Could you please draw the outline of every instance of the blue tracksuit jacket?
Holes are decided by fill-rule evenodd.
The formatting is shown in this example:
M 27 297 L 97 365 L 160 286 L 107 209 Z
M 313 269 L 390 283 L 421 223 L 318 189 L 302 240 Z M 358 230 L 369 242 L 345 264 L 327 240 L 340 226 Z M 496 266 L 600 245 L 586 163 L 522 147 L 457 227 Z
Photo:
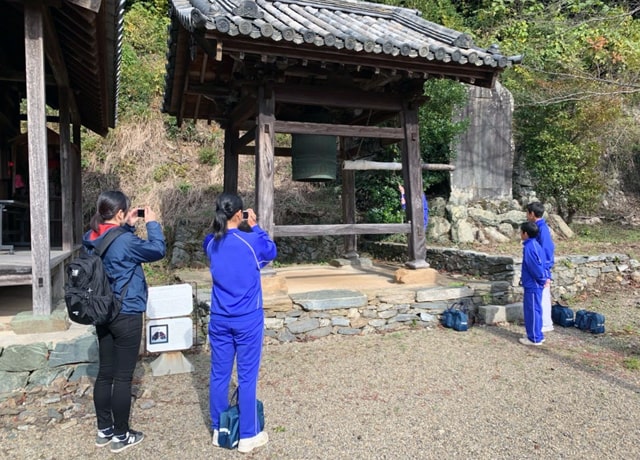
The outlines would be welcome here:
M 212 234 L 207 235 L 203 243 L 203 248 L 210 262 L 210 270 L 213 281 L 211 304 L 211 314 L 226 316 L 241 316 L 255 311 L 263 306 L 260 276 L 260 269 L 276 258 L 277 252 L 276 246 L 267 233 L 256 224 L 250 233 L 235 229 L 229 229 L 221 239 L 215 240 Z

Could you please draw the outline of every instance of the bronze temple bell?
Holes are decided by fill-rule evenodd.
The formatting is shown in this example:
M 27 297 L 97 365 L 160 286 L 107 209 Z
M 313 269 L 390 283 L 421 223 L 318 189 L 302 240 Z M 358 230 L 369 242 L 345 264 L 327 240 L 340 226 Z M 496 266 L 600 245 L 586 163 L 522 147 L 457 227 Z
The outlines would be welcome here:
M 337 162 L 337 137 L 329 135 L 301 134 L 292 134 L 292 175 L 294 181 L 311 182 L 322 182 L 331 181 L 336 179 Z M 313 112 L 307 112 L 304 117 L 304 121 L 314 123 L 330 123 L 330 114 L 325 111 L 315 111 Z

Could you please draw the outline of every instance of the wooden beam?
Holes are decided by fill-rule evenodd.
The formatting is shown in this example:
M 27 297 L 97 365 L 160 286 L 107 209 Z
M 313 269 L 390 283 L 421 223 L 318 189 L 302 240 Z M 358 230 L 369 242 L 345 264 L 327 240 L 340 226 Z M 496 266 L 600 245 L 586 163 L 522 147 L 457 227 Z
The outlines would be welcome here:
M 292 156 L 290 147 L 274 147 L 274 156 L 283 157 L 290 157 Z M 241 147 L 236 151 L 240 155 L 255 155 L 255 145 L 249 145 Z
M 326 135 L 353 137 L 366 137 L 392 139 L 404 139 L 404 133 L 402 128 L 393 128 L 369 126 L 316 123 L 285 121 L 276 121 L 275 126 L 276 132 L 282 133 Z
M 49 315 L 52 311 L 51 269 L 50 262 L 50 218 L 48 184 L 48 159 L 45 109 L 46 103 L 44 75 L 43 5 L 35 3 L 27 2 L 24 6 L 25 54 L 27 102 L 28 153 L 30 186 L 29 195 L 31 209 L 35 211 L 30 213 L 32 268 L 32 298 L 34 315 Z
M 8 82 L 21 83 L 25 83 L 27 79 L 26 72 L 22 71 L 17 71 L 9 69 L 4 69 L 0 68 L 0 81 Z M 52 75 L 48 74 L 44 76 L 45 86 L 56 86 L 57 84 L 55 77 Z
M 409 223 L 399 224 L 386 224 L 371 223 L 367 224 L 338 224 L 316 225 L 276 225 L 274 228 L 274 236 L 279 237 L 304 236 L 348 235 L 363 234 L 387 234 L 410 233 L 411 227 Z
M 243 147 L 250 143 L 251 142 L 255 141 L 256 135 L 256 127 L 253 127 L 253 128 L 247 131 L 239 138 L 237 142 L 237 146 L 238 148 Z M 235 122 L 233 122 L 229 124 L 233 127 L 237 126 Z M 255 153 L 255 149 L 253 149 L 254 154 Z
M 230 115 L 229 119 L 233 120 L 233 127 L 238 127 L 242 125 L 245 121 L 252 117 L 255 117 L 257 109 L 257 101 L 252 98 L 245 98 L 233 109 Z
M 329 89 L 325 87 L 295 85 L 275 85 L 274 89 L 277 102 L 306 105 L 315 105 L 332 107 L 355 108 L 399 112 L 402 107 L 402 101 L 398 95 L 378 94 L 357 89 Z
M 246 39 L 241 36 L 237 36 L 225 43 L 225 53 L 240 52 L 247 54 L 257 54 L 267 59 L 279 57 L 292 59 L 309 60 L 312 55 L 314 61 L 322 61 L 348 65 L 356 64 L 365 67 L 411 72 L 417 74 L 456 79 L 469 83 L 473 81 L 475 86 L 488 87 L 493 84 L 495 76 L 505 69 L 496 67 L 461 65 L 457 63 L 447 63 L 437 60 L 431 60 L 371 53 L 360 53 L 353 51 L 333 49 L 328 47 L 318 48 L 314 46 L 312 54 L 309 47 L 302 46 L 296 47 L 291 47 L 288 41 L 277 42 Z M 215 32 L 208 32 L 205 37 L 215 40 L 217 36 Z
M 390 162 L 379 162 L 363 160 L 344 160 L 342 167 L 343 170 L 389 170 L 391 171 L 402 170 L 402 163 Z M 421 164 L 422 170 L 441 171 L 454 171 L 456 166 L 448 164 L 434 164 L 425 163 Z

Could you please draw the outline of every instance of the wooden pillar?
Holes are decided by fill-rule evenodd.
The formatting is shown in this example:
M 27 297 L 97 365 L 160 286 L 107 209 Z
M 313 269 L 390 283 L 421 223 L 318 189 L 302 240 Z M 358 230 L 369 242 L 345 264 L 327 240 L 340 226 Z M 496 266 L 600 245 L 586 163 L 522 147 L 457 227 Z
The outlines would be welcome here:
M 52 308 L 51 274 L 50 259 L 50 218 L 48 184 L 48 159 L 45 106 L 46 102 L 45 91 L 43 26 L 42 5 L 37 3 L 25 2 L 24 9 L 25 51 L 27 107 L 28 149 L 29 167 L 29 184 L 32 266 L 32 295 L 34 315 L 50 315 Z
M 255 154 L 256 174 L 256 213 L 261 227 L 273 238 L 274 228 L 274 161 L 275 139 L 275 95 L 271 87 L 261 86 L 259 92 L 259 109 L 256 124 Z
M 237 145 L 239 136 L 239 132 L 238 128 L 234 127 L 232 122 L 225 130 L 224 149 L 224 192 L 237 193 L 238 187 L 239 162 L 239 158 L 237 150 Z
M 72 160 L 70 130 L 69 89 L 62 86 L 59 91 L 60 108 L 59 113 L 60 118 L 59 125 L 60 142 L 61 186 L 62 239 L 62 249 L 69 252 L 73 247 L 74 242 L 73 237 L 73 223 L 74 225 L 72 202 L 73 183 L 71 175 L 71 162 Z
M 81 131 L 79 123 L 74 123 L 73 128 L 73 143 L 76 148 L 72 152 L 72 193 L 74 224 L 74 243 L 78 244 L 81 243 L 84 228 L 83 217 L 82 175 L 81 156 Z
M 426 261 L 426 254 L 425 231 L 423 224 L 422 187 L 422 163 L 419 143 L 418 110 L 413 104 L 403 102 L 402 120 L 405 136 L 402 147 L 403 178 L 405 190 L 407 214 L 411 222 L 411 232 L 408 236 L 409 261 L 405 264 L 411 268 L 426 268 L 430 266 Z
M 343 221 L 346 224 L 356 224 L 356 218 L 355 180 L 355 170 L 346 170 L 341 168 L 342 182 L 342 199 Z M 344 235 L 344 256 L 349 259 L 358 258 L 357 247 L 357 235 Z M 345 148 L 345 138 L 340 137 L 340 157 L 342 161 L 347 160 Z

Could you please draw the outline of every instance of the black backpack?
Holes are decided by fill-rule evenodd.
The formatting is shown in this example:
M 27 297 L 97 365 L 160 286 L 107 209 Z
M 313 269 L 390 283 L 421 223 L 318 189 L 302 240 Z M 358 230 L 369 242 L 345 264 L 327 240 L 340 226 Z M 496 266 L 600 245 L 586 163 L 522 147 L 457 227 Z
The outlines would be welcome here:
M 101 256 L 105 253 L 112 242 L 128 230 L 121 227 L 117 227 L 108 231 L 99 245 L 91 253 L 84 247 L 81 254 L 66 266 L 67 280 L 64 287 L 66 304 L 69 318 L 74 322 L 85 325 L 102 325 L 110 323 L 119 313 L 121 306 L 121 300 L 114 295 L 108 277 L 105 272 Z M 124 287 L 123 296 L 127 286 Z

